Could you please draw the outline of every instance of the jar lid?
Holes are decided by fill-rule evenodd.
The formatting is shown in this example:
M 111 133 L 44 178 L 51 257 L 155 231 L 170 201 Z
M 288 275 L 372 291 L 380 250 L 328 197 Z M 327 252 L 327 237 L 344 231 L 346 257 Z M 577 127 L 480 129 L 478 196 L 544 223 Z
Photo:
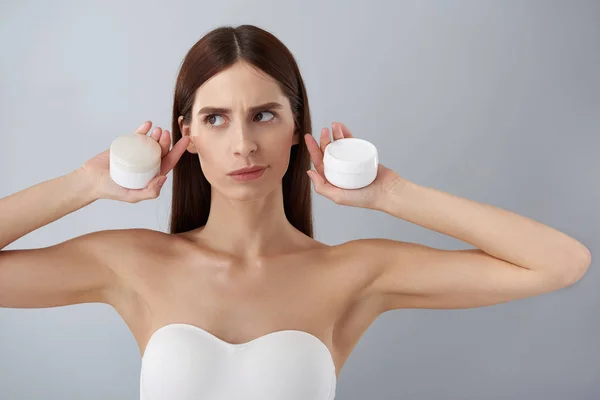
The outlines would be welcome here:
M 366 171 L 377 170 L 379 162 L 377 149 L 373 144 L 365 140 L 357 138 L 345 138 L 335 140 L 325 147 L 323 162 L 327 164 L 328 168 L 332 168 L 341 172 L 348 173 L 361 173 Z
M 142 170 L 156 166 L 161 160 L 162 148 L 158 142 L 149 136 L 134 133 L 120 136 L 114 139 L 110 147 L 110 157 L 115 161 L 129 168 Z

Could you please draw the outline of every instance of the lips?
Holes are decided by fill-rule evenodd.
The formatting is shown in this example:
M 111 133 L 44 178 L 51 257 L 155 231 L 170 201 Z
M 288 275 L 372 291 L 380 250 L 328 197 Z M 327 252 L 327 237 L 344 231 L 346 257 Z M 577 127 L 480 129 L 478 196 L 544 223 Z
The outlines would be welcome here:
M 228 173 L 228 175 L 236 175 L 249 173 L 259 171 L 265 168 L 265 166 L 262 166 L 259 165 L 255 166 L 245 167 Z

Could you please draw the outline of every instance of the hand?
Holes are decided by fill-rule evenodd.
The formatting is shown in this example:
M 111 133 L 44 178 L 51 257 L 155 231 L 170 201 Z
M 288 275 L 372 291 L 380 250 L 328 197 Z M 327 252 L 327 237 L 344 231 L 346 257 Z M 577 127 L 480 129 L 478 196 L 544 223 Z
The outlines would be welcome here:
M 358 189 L 342 189 L 333 185 L 326 180 L 324 172 L 323 156 L 323 152 L 325 148 L 331 141 L 328 128 L 322 128 L 320 136 L 320 147 L 312 135 L 305 133 L 305 140 L 312 161 L 316 170 L 309 170 L 307 172 L 313 183 L 316 192 L 328 198 L 337 204 L 351 206 L 374 209 L 378 209 L 378 203 L 393 186 L 405 180 L 392 170 L 385 167 L 381 164 L 378 165 L 378 170 L 376 179 L 368 186 Z M 353 137 L 349 129 L 343 124 L 339 122 L 332 122 L 332 129 L 334 140 Z
M 166 178 L 167 173 L 172 170 L 186 149 L 189 143 L 189 137 L 184 137 L 180 140 L 171 148 L 171 139 L 169 131 L 156 127 L 150 136 L 159 143 L 162 149 L 161 167 L 158 175 L 151 180 L 145 188 L 141 189 L 128 189 L 121 186 L 116 183 L 111 179 L 109 171 L 110 149 L 108 149 L 89 160 L 80 167 L 77 172 L 81 173 L 85 178 L 89 180 L 98 199 L 109 199 L 122 201 L 132 203 L 136 203 L 144 200 L 157 198 Z M 152 125 L 152 121 L 145 121 L 135 132 L 135 134 L 146 135 L 149 131 Z

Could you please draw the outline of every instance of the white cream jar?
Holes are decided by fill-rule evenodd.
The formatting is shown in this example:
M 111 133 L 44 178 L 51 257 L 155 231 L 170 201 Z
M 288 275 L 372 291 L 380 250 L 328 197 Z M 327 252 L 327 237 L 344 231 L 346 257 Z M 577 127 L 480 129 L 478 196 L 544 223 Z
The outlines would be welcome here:
M 110 176 L 113 181 L 123 187 L 131 189 L 140 189 L 145 188 L 152 179 L 159 174 L 160 170 L 162 149 L 159 143 L 150 136 L 138 134 L 126 134 L 115 139 L 110 146 L 110 159 L 109 166 Z
M 358 189 L 369 185 L 376 179 L 379 162 L 377 149 L 373 144 L 365 140 L 356 138 L 344 138 L 333 141 L 325 148 L 323 161 L 325 178 L 332 184 L 343 189 Z

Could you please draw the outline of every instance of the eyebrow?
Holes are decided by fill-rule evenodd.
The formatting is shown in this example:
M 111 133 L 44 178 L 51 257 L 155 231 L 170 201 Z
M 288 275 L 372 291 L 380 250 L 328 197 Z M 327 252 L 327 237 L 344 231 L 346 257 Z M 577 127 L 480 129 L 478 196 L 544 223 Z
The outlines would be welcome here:
M 231 109 L 227 108 L 210 106 L 205 106 L 198 111 L 198 115 L 201 114 L 226 114 L 231 112 Z M 260 105 L 254 106 L 249 109 L 249 113 L 253 113 L 259 111 L 267 109 L 282 109 L 284 108 L 282 104 L 275 102 L 269 102 Z

